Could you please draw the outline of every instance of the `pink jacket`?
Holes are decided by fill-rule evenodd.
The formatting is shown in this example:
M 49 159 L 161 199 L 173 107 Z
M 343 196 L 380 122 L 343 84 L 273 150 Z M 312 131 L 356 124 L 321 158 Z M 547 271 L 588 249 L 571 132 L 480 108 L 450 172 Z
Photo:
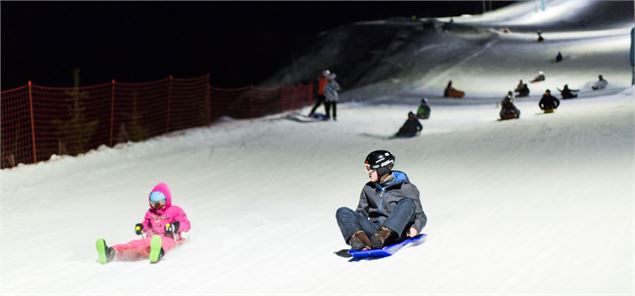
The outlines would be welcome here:
M 184 211 L 179 207 L 171 204 L 171 194 L 167 184 L 161 182 L 153 188 L 151 192 L 158 191 L 162 192 L 166 198 L 166 204 L 164 208 L 158 209 L 150 208 L 146 213 L 142 223 L 144 226 L 144 233 L 149 236 L 154 234 L 165 235 L 165 224 L 179 221 L 180 224 L 178 232 L 186 232 L 190 230 L 190 223 Z

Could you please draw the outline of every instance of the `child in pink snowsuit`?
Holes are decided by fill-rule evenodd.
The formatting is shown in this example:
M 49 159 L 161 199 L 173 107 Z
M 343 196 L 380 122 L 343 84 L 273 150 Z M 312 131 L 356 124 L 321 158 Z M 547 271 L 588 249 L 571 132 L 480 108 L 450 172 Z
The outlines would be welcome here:
M 97 240 L 97 247 L 100 263 L 104 264 L 114 259 L 127 261 L 150 257 L 150 261 L 154 263 L 160 260 L 165 253 L 184 241 L 180 236 L 180 232 L 186 232 L 190 230 L 190 223 L 184 211 L 179 207 L 171 204 L 171 193 L 166 183 L 160 183 L 151 190 L 149 197 L 149 202 L 150 208 L 146 213 L 142 222 L 136 225 L 135 230 L 137 234 L 145 234 L 144 238 L 131 241 L 125 244 L 119 244 L 108 247 L 103 239 Z

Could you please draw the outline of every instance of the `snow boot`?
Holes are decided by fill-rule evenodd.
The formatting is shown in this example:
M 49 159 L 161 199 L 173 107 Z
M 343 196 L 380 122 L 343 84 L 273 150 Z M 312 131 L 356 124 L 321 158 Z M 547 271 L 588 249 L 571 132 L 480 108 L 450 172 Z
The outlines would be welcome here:
M 371 236 L 371 245 L 373 249 L 378 249 L 383 248 L 384 245 L 393 232 L 389 228 L 382 226 L 381 226 L 377 232 Z
M 114 249 L 112 247 L 108 247 L 104 239 L 98 239 L 96 243 L 96 246 L 98 254 L 98 262 L 101 264 L 105 264 L 112 261 L 114 259 L 115 253 Z
M 349 240 L 349 246 L 350 244 L 352 250 L 359 250 L 370 249 L 371 245 L 371 242 L 367 235 L 366 235 L 364 231 L 360 230 L 358 230 L 353 234 Z
M 164 249 L 162 247 L 162 240 L 161 236 L 157 235 L 153 235 L 150 246 L 150 250 L 149 257 L 150 263 L 156 263 L 161 260 L 165 253 Z

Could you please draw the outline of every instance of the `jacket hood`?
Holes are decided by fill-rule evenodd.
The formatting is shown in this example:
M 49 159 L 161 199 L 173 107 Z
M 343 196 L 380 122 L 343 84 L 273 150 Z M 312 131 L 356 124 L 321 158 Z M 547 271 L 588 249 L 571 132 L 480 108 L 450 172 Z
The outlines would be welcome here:
M 158 184 L 151 190 L 151 192 L 149 193 L 156 192 L 161 192 L 166 198 L 166 205 L 163 209 L 157 210 L 152 210 L 158 212 L 162 212 L 166 210 L 171 207 L 171 194 L 169 188 L 167 184 L 163 182 L 162 182 Z
M 375 183 L 377 188 L 380 189 L 384 189 L 392 186 L 399 185 L 406 182 L 410 182 L 407 176 L 404 172 L 398 171 L 392 171 L 390 180 L 388 182 L 381 184 L 378 182 Z
M 392 175 L 394 179 L 385 186 L 388 187 L 394 185 L 403 183 L 409 181 L 407 176 L 404 172 L 398 171 L 394 171 L 393 170 Z

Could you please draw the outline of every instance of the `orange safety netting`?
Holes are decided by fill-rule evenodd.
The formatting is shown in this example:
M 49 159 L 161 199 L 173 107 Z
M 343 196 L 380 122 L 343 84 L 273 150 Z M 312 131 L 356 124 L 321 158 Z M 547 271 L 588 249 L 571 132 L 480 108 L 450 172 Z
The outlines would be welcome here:
M 2 168 L 12 167 L 20 163 L 33 163 L 50 158 L 52 154 L 60 155 L 64 154 L 77 155 L 104 145 L 111 147 L 120 142 L 143 140 L 172 131 L 207 125 L 224 116 L 235 118 L 253 118 L 299 108 L 311 104 L 313 99 L 312 85 L 287 86 L 270 88 L 247 87 L 230 89 L 209 86 L 209 75 L 193 78 L 170 78 L 144 83 L 126 83 L 114 81 L 100 85 L 76 87 L 46 87 L 33 84 L 1 92 L 1 125 L 0 137 L 2 156 Z

